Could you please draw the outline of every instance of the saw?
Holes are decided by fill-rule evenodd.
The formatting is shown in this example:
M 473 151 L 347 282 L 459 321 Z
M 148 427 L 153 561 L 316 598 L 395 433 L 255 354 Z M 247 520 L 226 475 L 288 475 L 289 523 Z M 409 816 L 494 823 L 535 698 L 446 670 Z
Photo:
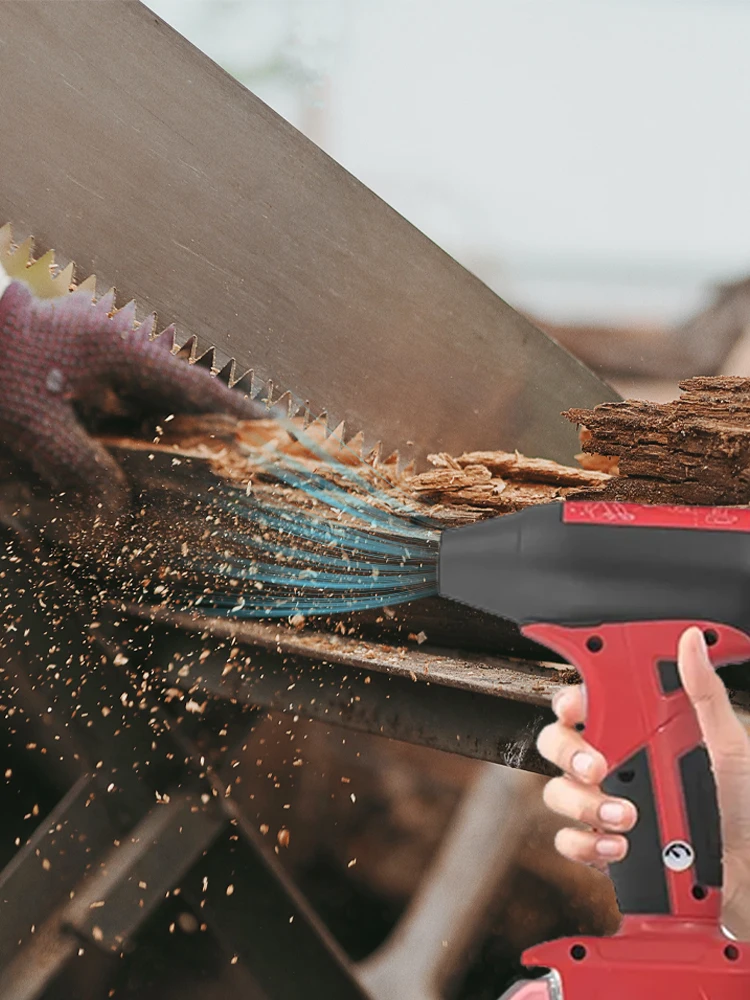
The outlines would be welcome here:
M 39 299 L 61 299 L 75 282 L 83 296 L 114 287 L 119 298 L 175 323 L 186 343 L 174 346 L 172 327 L 161 344 L 220 377 L 240 399 L 260 400 L 290 416 L 321 417 L 345 442 L 357 437 L 364 448 L 418 462 L 431 453 L 507 447 L 568 462 L 578 449 L 577 433 L 560 411 L 620 398 L 615 392 L 140 3 L 131 0 L 28 3 L 11 0 L 0 5 L 1 72 L 4 76 L 4 159 L 0 193 L 0 220 L 14 223 L 0 235 L 0 255 L 10 278 L 23 277 Z M 48 391 L 58 393 L 54 364 L 44 378 Z M 114 313 L 114 295 L 100 297 L 101 312 Z M 151 343 L 156 328 L 146 320 L 140 338 Z M 120 319 L 132 329 L 133 308 Z
M 40 251 L 57 248 L 60 263 L 75 261 L 80 273 L 174 322 L 191 339 L 186 351 L 219 370 L 241 391 L 278 402 L 289 411 L 325 414 L 330 429 L 340 427 L 345 440 L 361 432 L 365 445 L 419 461 L 429 453 L 503 446 L 566 461 L 578 450 L 575 429 L 559 415 L 563 409 L 617 399 L 618 395 L 143 5 L 133 0 L 29 3 L 11 0 L 0 5 L 3 86 L 3 179 L 0 188 L 0 220 L 13 222 L 18 241 L 32 234 Z

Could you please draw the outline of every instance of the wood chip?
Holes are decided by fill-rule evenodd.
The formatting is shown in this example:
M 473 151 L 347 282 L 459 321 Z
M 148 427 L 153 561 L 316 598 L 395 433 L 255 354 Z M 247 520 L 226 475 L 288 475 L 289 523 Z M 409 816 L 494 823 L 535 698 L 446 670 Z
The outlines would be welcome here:
M 493 478 L 491 472 L 485 467 L 481 465 L 470 465 L 460 469 L 449 468 L 445 467 L 422 473 L 408 480 L 409 489 L 418 494 L 423 493 L 428 495 L 464 491 L 478 484 L 490 484 Z
M 478 465 L 485 467 L 493 473 L 515 480 L 575 486 L 593 485 L 608 481 L 609 473 L 566 466 L 553 461 L 541 458 L 530 458 L 518 452 L 483 451 L 465 453 L 457 458 L 456 462 L 459 467 Z

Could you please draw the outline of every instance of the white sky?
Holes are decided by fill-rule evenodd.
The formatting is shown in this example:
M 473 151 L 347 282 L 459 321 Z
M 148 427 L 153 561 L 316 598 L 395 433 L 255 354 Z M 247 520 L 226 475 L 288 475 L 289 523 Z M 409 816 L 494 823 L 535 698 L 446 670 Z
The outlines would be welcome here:
M 151 0 L 148 5 L 225 66 L 403 214 L 515 304 L 557 319 L 676 319 L 694 309 L 710 283 L 750 273 L 750 53 L 750 4 L 725 0 L 169 0 Z

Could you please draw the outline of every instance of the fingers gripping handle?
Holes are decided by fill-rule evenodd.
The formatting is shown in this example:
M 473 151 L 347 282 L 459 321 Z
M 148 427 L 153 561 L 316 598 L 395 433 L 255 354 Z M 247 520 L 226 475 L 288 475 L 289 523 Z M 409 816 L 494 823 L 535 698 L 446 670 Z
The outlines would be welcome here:
M 610 795 L 631 799 L 638 809 L 638 823 L 628 835 L 629 846 L 626 858 L 609 868 L 623 914 L 662 914 L 685 919 L 718 921 L 721 903 L 721 843 L 719 813 L 713 776 L 694 710 L 680 684 L 675 655 L 680 636 L 688 626 L 698 624 L 712 642 L 710 649 L 715 666 L 750 659 L 750 639 L 740 631 L 711 623 L 670 621 L 604 625 L 586 628 L 542 624 L 524 627 L 524 634 L 562 655 L 581 672 L 587 691 L 586 740 L 603 754 L 611 768 L 602 788 Z

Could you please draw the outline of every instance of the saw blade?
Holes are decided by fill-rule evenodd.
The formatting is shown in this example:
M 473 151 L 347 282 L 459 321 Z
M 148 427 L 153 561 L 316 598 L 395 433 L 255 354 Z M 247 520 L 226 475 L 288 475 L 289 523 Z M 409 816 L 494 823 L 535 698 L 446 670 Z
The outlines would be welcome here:
M 385 461 L 378 446 L 365 452 L 364 437 L 361 433 L 345 441 L 343 424 L 331 429 L 323 417 L 312 418 L 311 413 L 301 414 L 288 393 L 280 398 L 270 399 L 267 386 L 257 380 L 250 384 L 252 373 L 237 377 L 234 361 L 218 369 L 215 349 L 210 347 L 201 354 L 197 354 L 197 339 L 194 335 L 181 343 L 174 324 L 163 327 L 154 320 L 151 340 L 160 339 L 175 356 L 190 364 L 198 365 L 231 388 L 235 388 L 267 407 L 270 418 L 288 415 L 297 418 L 295 422 L 305 429 L 308 439 L 316 440 L 332 455 L 344 453 L 384 469 L 397 462 L 398 456 L 393 454 Z M 92 302 L 106 302 L 109 317 L 128 309 L 134 332 L 140 323 L 138 316 L 145 313 L 134 299 L 118 305 L 115 288 L 110 288 L 103 294 L 97 296 L 97 280 L 94 274 L 78 280 L 75 263 L 71 262 L 63 268 L 58 265 L 56 251 L 52 248 L 36 258 L 34 237 L 28 237 L 19 243 L 14 240 L 12 223 L 0 225 L 0 297 L 12 280 L 22 280 L 39 299 L 54 299 L 85 290 L 91 295 Z M 413 463 L 402 466 L 402 473 L 413 472 Z M 284 397 L 290 399 L 285 414 Z
M 405 459 L 503 446 L 568 462 L 578 448 L 576 430 L 559 415 L 563 409 L 618 399 L 618 395 L 143 5 L 129 0 L 26 3 L 10 0 L 0 4 L 1 77 L 3 81 L 3 170 L 0 176 L 0 211 L 22 237 L 33 233 L 42 250 L 57 246 L 86 273 L 96 273 L 103 285 L 176 322 L 190 339 L 185 350 L 255 395 L 260 385 L 276 401 L 286 389 L 288 409 L 320 415 L 347 440 L 361 431 L 365 449 L 380 441 L 382 455 L 398 448 Z
M 64 267 L 58 266 L 56 250 L 51 249 L 36 258 L 34 238 L 30 236 L 19 243 L 14 241 L 12 224 L 8 222 L 0 227 L 0 296 L 11 281 L 22 280 L 39 299 L 59 298 L 73 292 L 86 290 L 91 296 L 93 302 L 107 300 L 107 312 L 111 316 L 123 309 L 131 310 L 133 331 L 140 325 L 136 316 L 137 304 L 134 299 L 118 306 L 114 286 L 102 295 L 97 295 L 97 277 L 92 274 L 81 280 L 74 280 L 76 265 L 71 261 Z M 179 342 L 174 324 L 161 328 L 155 322 L 151 340 L 169 338 L 170 352 L 189 363 L 199 365 L 231 387 L 239 381 L 233 377 L 233 366 L 227 365 L 222 369 L 215 367 L 215 349 L 209 348 L 200 355 L 196 353 L 196 337 L 189 337 L 183 344 Z M 265 386 L 256 384 L 253 392 L 245 393 L 263 401 Z M 336 431 L 330 436 L 336 439 Z

